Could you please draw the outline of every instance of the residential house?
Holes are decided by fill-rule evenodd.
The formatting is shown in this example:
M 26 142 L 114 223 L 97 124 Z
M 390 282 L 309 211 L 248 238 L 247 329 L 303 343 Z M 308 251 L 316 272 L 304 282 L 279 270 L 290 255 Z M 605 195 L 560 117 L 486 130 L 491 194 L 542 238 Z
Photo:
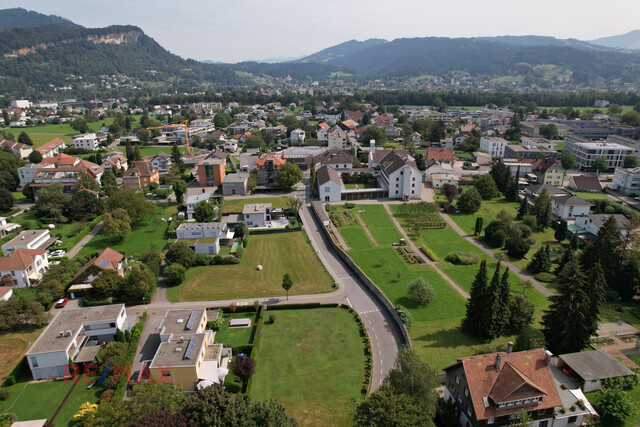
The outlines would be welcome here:
M 0 148 L 6 148 L 10 150 L 16 157 L 21 158 L 27 158 L 33 150 L 31 147 L 25 144 L 5 139 L 0 139 Z
M 16 230 L 20 228 L 20 225 L 18 224 L 7 222 L 7 219 L 4 217 L 0 217 L 0 237 L 3 237 L 7 236 L 12 233 Z
M 214 255 L 219 252 L 221 244 L 226 244 L 228 240 L 233 238 L 234 233 L 228 229 L 227 223 L 221 222 L 213 222 L 209 223 L 182 223 L 176 230 L 177 240 L 185 242 L 194 248 L 195 254 L 203 254 Z
M 83 134 L 75 136 L 72 140 L 72 144 L 73 144 L 75 148 L 78 148 L 90 150 L 96 150 L 99 146 L 99 142 L 96 133 L 86 133 L 88 134 Z
M 272 205 L 271 203 L 265 203 L 261 204 L 245 204 L 243 209 L 242 216 L 243 220 L 247 225 L 249 227 L 265 227 L 268 221 L 271 221 Z
M 522 137 L 522 146 L 527 147 L 531 147 L 544 148 L 551 151 L 556 151 L 556 143 L 544 138 L 538 138 Z
M 574 225 L 579 229 L 577 231 L 581 239 L 587 243 L 592 243 L 606 220 L 611 216 L 613 216 L 622 235 L 626 235 L 627 229 L 630 223 L 628 219 L 624 215 L 618 214 L 588 214 L 584 216 L 576 216 Z
M 636 196 L 640 195 L 640 166 L 632 169 L 617 168 L 614 173 L 612 183 L 609 187 L 622 193 L 629 196 Z
M 453 137 L 454 143 L 454 144 L 457 148 L 459 146 L 469 138 L 468 135 L 462 134 L 458 134 Z
M 34 190 L 36 201 L 39 188 L 55 183 L 62 184 L 64 192 L 69 193 L 73 192 L 75 186 L 82 172 L 98 184 L 104 171 L 103 167 L 92 162 L 61 153 L 54 157 L 44 158 L 35 171 L 30 167 L 21 168 L 19 173 L 25 180 L 33 173 L 29 186 Z
M 565 219 L 573 219 L 579 216 L 588 215 L 592 204 L 585 200 L 573 195 L 568 194 L 562 196 L 554 197 L 551 199 L 553 215 Z
M 632 371 L 605 350 L 592 350 L 588 351 L 566 354 L 558 356 L 557 367 L 567 374 L 578 379 L 582 391 L 586 393 L 600 390 L 603 386 L 603 380 L 622 378 L 634 375 Z
M 31 249 L 17 248 L 11 252 L 9 256 L 4 257 L 0 257 L 0 273 L 1 283 L 6 284 L 13 282 L 14 286 L 18 288 L 30 287 L 38 283 L 42 277 L 49 264 L 47 252 L 42 249 Z
M 387 114 L 380 114 L 372 119 L 372 124 L 381 127 L 388 127 L 393 126 L 394 122 L 394 118 L 393 115 Z
M 533 202 L 545 189 L 548 192 L 552 199 L 556 197 L 565 196 L 567 195 L 567 192 L 550 184 L 538 184 L 534 185 L 531 185 L 525 188 L 525 196 Z
M 511 344 L 506 352 L 501 352 L 461 358 L 454 364 L 444 369 L 445 373 L 445 382 L 444 399 L 455 404 L 459 425 L 476 427 L 491 425 L 501 426 L 514 424 L 518 419 L 521 411 L 525 411 L 530 419 L 529 424 L 538 427 L 549 427 L 553 425 L 555 408 L 562 407 L 562 401 L 559 395 L 550 366 L 550 357 L 543 348 L 518 352 L 511 352 Z
M 340 150 L 338 151 L 330 151 L 325 154 L 321 161 L 321 165 L 326 165 L 332 168 L 337 169 L 353 169 L 353 157 L 348 150 Z
M 222 192 L 223 196 L 238 195 L 246 195 L 248 192 L 248 186 L 249 173 L 236 173 L 227 175 L 222 183 Z
M 452 175 L 454 171 L 453 166 L 449 163 L 441 162 L 437 160 L 432 160 L 427 162 L 426 166 L 425 175 L 427 181 L 432 181 L 432 176 L 437 174 Z
M 318 169 L 317 174 L 318 191 L 321 201 L 326 202 L 337 202 L 341 200 L 341 194 L 344 189 L 344 185 L 336 169 L 328 164 Z
M 18 168 L 18 173 L 20 181 L 20 189 L 24 189 L 24 187 L 28 185 L 32 182 L 33 178 L 38 170 L 44 168 L 53 167 L 53 165 L 48 165 L 34 164 L 30 163 Z
M 144 161 L 148 163 L 160 173 L 165 173 L 169 172 L 171 165 L 172 160 L 170 155 L 164 152 L 159 152 L 158 154 L 150 156 L 145 157 Z
M 279 156 L 272 154 L 268 154 L 260 158 L 256 161 L 258 177 L 258 181 L 260 185 L 275 185 L 276 182 L 277 172 L 280 167 L 286 163 L 286 157 L 284 152 Z
M 439 147 L 442 149 L 453 149 L 455 145 L 454 142 L 453 138 L 444 138 L 439 141 Z
M 57 156 L 60 152 L 62 150 L 66 148 L 66 144 L 61 138 L 56 138 L 34 149 L 42 154 L 43 158 L 48 158 Z
M 159 172 L 149 163 L 141 161 L 136 161 L 125 173 L 122 178 L 122 187 L 142 189 L 154 182 L 159 184 Z
M 575 191 L 584 192 L 601 192 L 603 188 L 597 176 L 593 175 L 582 175 L 578 176 L 569 176 L 569 187 Z
M 339 123 L 338 122 L 338 127 L 347 132 L 348 132 L 357 128 L 358 127 L 358 123 L 352 120 L 347 119 Z
M 13 294 L 13 287 L 11 286 L 0 286 L 0 301 L 8 301 L 11 297 Z
M 491 154 L 492 158 L 500 158 L 504 157 L 505 148 L 509 142 L 504 139 L 499 137 L 495 137 L 481 136 L 479 148 L 486 151 L 487 153 Z
M 212 156 L 200 161 L 197 165 L 197 173 L 198 181 L 200 186 L 218 186 L 222 184 L 225 179 L 226 173 L 225 169 L 226 167 L 226 160 Z
M 295 144 L 301 144 L 304 142 L 305 138 L 305 131 L 301 129 L 296 129 L 292 131 L 291 130 L 290 138 L 291 142 Z
M 128 159 L 119 152 L 112 152 L 104 155 L 101 165 L 104 169 L 110 169 L 115 172 L 118 171 L 126 171 L 128 168 Z
M 211 192 L 205 192 L 198 194 L 192 195 L 187 197 L 185 204 L 187 209 L 187 220 L 194 220 L 195 209 L 195 205 L 199 203 L 204 201 L 208 201 L 211 197 Z
M 509 169 L 511 176 L 515 176 L 519 173 L 518 178 L 521 178 L 528 175 L 532 172 L 533 168 L 531 163 L 527 163 L 515 161 L 510 161 L 504 158 L 503 164 Z
M 330 127 L 327 123 L 323 122 L 317 125 L 317 138 L 319 142 L 324 143 L 328 143 L 329 138 L 328 136 L 330 128 Z
M 551 150 L 545 147 L 536 146 L 514 145 L 508 145 L 505 147 L 504 156 L 505 158 L 516 159 L 537 159 L 543 157 L 555 158 L 559 155 L 555 150 Z
M 432 161 L 430 160 L 435 160 L 441 163 L 447 163 L 451 165 L 455 165 L 455 159 L 454 150 L 451 148 L 445 148 L 429 147 L 427 153 L 427 162 Z
M 565 171 L 560 161 L 549 157 L 535 159 L 532 164 L 532 173 L 535 174 L 537 183 L 542 184 L 546 184 L 558 187 L 564 185 Z
M 577 169 L 584 171 L 593 171 L 593 163 L 596 158 L 603 157 L 607 160 L 608 166 L 608 171 L 623 166 L 625 156 L 638 156 L 638 150 L 617 143 L 601 142 L 592 142 L 576 135 L 571 134 L 566 136 L 563 151 L 573 154 L 576 158 Z
M 48 228 L 41 230 L 26 230 L 21 232 L 14 238 L 2 245 L 2 251 L 5 256 L 8 255 L 16 249 L 29 249 L 33 250 L 38 249 L 45 250 L 55 242 L 56 238 L 50 236 Z
M 333 129 L 328 132 L 328 144 L 329 150 L 340 150 L 348 148 L 348 137 L 346 132 L 338 127 L 334 127 Z
M 124 255 L 108 247 L 98 253 L 83 266 L 76 274 L 72 281 L 72 285 L 67 289 L 72 299 L 78 298 L 84 296 L 85 292 L 92 288 L 92 283 L 101 275 L 103 271 L 110 270 L 114 270 L 120 277 L 125 277 L 125 266 L 123 263 L 125 259 Z
M 399 198 L 406 201 L 410 199 L 420 198 L 422 185 L 422 173 L 418 170 L 414 159 L 409 155 L 407 151 L 402 149 L 392 150 L 375 150 L 375 141 L 370 141 L 369 162 L 369 167 L 377 169 L 376 176 L 380 178 L 389 191 L 388 198 Z
M 415 132 L 410 135 L 411 142 L 419 143 L 422 139 L 421 133 Z
M 432 182 L 433 188 L 442 188 L 446 184 L 452 185 L 458 188 L 458 184 L 459 178 L 452 174 L 430 174 L 430 178 Z
M 111 305 L 60 310 L 26 353 L 26 357 L 34 380 L 39 380 L 69 376 L 69 363 L 80 363 L 91 362 L 95 357 L 103 342 L 113 341 L 117 330 L 125 330 L 127 316 L 124 304 Z
M 167 311 L 159 326 L 160 334 L 160 342 L 149 365 L 150 376 L 174 385 L 178 385 L 188 392 L 193 392 L 210 385 L 217 384 L 222 384 L 228 371 L 227 366 L 231 358 L 231 349 L 223 349 L 222 344 L 216 344 L 214 340 L 215 332 L 206 328 L 208 317 L 207 310 L 202 308 L 193 310 L 187 309 L 172 309 Z

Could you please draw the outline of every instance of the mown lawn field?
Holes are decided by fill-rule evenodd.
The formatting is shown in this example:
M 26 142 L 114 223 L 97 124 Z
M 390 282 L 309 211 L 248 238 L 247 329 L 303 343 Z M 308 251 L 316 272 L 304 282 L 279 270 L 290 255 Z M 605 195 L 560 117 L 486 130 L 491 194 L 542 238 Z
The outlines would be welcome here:
M 305 426 L 351 426 L 356 403 L 363 398 L 362 389 L 365 377 L 364 343 L 353 314 L 343 308 L 318 308 L 310 309 L 269 311 L 276 319 L 273 324 L 267 320 L 263 325 L 256 359 L 256 372 L 253 378 L 252 400 L 257 401 L 276 399 L 299 424 Z
M 285 273 L 289 273 L 293 281 L 293 287 L 289 290 L 289 295 L 299 295 L 332 292 L 332 279 L 315 253 L 304 231 L 286 233 L 257 235 L 250 236 L 248 246 L 245 250 L 239 265 L 226 265 L 206 266 L 191 268 L 187 273 L 184 281 L 181 285 L 167 289 L 167 298 L 171 301 L 197 301 L 284 296 L 285 292 L 282 286 L 282 280 Z M 264 267 L 261 271 L 256 270 L 257 265 Z
M 273 208 L 286 208 L 289 197 L 283 196 L 277 197 L 260 197 L 256 198 L 236 199 L 224 199 L 223 212 L 224 213 L 242 212 L 243 208 L 245 204 L 260 204 L 271 203 Z

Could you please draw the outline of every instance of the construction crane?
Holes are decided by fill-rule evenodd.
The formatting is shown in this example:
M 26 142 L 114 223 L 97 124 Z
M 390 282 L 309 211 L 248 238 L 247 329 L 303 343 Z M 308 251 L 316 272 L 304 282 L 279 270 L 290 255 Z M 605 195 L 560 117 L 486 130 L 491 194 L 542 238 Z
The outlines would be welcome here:
M 189 142 L 188 125 L 188 119 L 183 122 L 178 124 L 168 124 L 161 126 L 149 127 L 145 128 L 149 130 L 154 129 L 162 129 L 179 127 L 183 127 L 185 132 L 185 136 L 186 148 L 187 154 L 190 155 L 192 154 L 191 149 Z

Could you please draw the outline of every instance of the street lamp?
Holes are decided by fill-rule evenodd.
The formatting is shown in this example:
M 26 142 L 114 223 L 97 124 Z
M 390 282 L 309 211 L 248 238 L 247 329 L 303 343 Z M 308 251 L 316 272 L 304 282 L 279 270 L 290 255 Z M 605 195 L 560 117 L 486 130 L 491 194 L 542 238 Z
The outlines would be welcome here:
M 142 298 L 143 300 L 144 308 L 146 311 L 146 297 L 143 296 Z

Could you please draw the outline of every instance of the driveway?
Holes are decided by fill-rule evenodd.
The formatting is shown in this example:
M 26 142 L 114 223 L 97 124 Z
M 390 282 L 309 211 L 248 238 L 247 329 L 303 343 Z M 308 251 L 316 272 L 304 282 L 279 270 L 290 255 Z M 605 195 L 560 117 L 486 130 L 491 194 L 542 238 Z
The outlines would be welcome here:
M 105 222 L 101 221 L 96 224 L 90 232 L 86 235 L 75 245 L 67 252 L 66 256 L 70 259 L 76 256 L 91 239 L 102 229 Z

